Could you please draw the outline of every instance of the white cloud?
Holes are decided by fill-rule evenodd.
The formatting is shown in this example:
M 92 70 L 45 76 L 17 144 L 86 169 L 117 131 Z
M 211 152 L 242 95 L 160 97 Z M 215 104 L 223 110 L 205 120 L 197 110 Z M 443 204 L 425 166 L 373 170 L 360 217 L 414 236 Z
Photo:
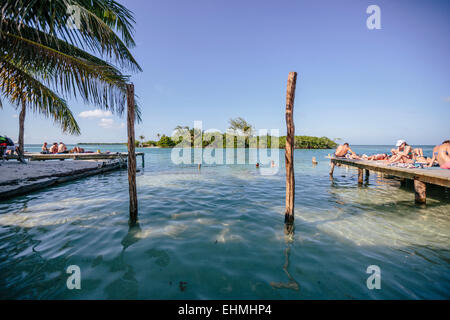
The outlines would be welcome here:
M 112 112 L 99 109 L 93 109 L 95 110 L 90 110 L 81 112 L 79 115 L 82 118 L 101 118 L 110 117 L 112 116 Z
M 12 117 L 14 118 L 18 118 L 18 115 L 17 114 L 13 114 Z
M 115 128 L 124 128 L 125 126 L 125 124 L 123 122 L 118 124 L 112 119 L 108 118 L 102 118 L 98 124 L 100 127 L 108 129 Z
M 100 127 L 107 128 L 111 128 L 113 126 L 114 122 L 114 120 L 112 119 L 102 118 L 98 124 Z
M 443 99 L 445 102 L 450 102 L 450 96 Z

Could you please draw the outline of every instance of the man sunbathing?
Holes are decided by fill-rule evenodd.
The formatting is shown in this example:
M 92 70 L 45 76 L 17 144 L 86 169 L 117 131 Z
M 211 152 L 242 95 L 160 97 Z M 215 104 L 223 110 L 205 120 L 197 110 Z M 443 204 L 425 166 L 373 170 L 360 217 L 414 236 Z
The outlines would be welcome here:
M 445 169 L 450 169 L 450 140 L 446 140 L 440 145 L 436 146 L 433 150 L 433 157 L 430 164 L 427 166 L 431 166 L 436 159 L 439 164 L 440 168 Z
M 343 145 L 339 145 L 336 149 L 335 153 L 334 154 L 335 157 L 346 157 L 349 151 L 350 152 L 347 158 L 354 159 L 360 159 L 360 157 L 354 152 L 350 148 L 348 143 L 344 143 Z

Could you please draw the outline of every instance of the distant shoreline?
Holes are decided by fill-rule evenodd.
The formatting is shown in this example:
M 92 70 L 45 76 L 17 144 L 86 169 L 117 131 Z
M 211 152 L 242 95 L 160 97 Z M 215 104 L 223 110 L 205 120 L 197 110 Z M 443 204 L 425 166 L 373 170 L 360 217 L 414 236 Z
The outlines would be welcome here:
M 127 143 L 76 143 L 76 145 L 127 145 Z
M 356 147 L 394 147 L 394 145 L 392 144 L 351 144 L 351 146 Z M 123 145 L 127 146 L 127 143 L 67 143 L 67 145 Z M 433 147 L 437 145 L 435 144 L 417 144 L 414 146 L 423 147 Z M 25 146 L 42 146 L 42 144 L 40 143 L 26 143 Z M 146 148 L 174 148 L 172 147 L 143 147 Z M 307 151 L 307 148 L 294 148 L 297 149 L 306 149 Z

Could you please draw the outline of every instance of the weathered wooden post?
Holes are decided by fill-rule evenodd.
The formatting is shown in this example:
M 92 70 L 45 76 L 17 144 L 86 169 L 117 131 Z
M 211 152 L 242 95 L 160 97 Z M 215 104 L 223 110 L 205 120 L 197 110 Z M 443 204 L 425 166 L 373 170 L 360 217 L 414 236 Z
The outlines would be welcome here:
M 19 137 L 18 135 L 19 153 L 21 154 L 18 154 L 19 157 L 24 154 L 24 125 L 26 113 L 26 97 L 24 93 L 21 103 L 22 103 L 22 107 L 19 116 Z
M 365 171 L 365 180 L 368 181 L 369 181 L 370 173 L 371 172 L 367 169 L 363 170 Z
M 363 182 L 363 169 L 359 168 L 358 169 L 358 184 L 362 184 Z
M 136 166 L 135 143 L 135 132 L 134 128 L 135 112 L 134 89 L 134 84 L 127 84 L 127 123 L 128 145 L 128 172 L 129 194 L 129 202 L 130 222 L 134 223 L 137 219 L 138 209 L 137 197 L 136 184 Z
M 287 131 L 285 149 L 286 180 L 286 200 L 285 223 L 293 223 L 294 219 L 294 210 L 295 188 L 294 168 L 293 167 L 294 156 L 295 128 L 293 117 L 294 102 L 296 85 L 297 73 L 295 72 L 290 72 L 288 77 L 286 101 L 286 119 Z
M 400 182 L 400 186 L 402 187 L 406 187 L 407 183 L 407 179 L 405 178 L 401 178 Z
M 333 177 L 334 167 L 335 169 L 335 164 L 332 159 L 330 164 L 331 168 L 330 166 L 330 171 L 329 173 L 330 177 Z
M 426 202 L 426 183 L 422 182 L 418 180 L 414 180 L 415 198 L 415 202 L 418 204 L 425 204 Z

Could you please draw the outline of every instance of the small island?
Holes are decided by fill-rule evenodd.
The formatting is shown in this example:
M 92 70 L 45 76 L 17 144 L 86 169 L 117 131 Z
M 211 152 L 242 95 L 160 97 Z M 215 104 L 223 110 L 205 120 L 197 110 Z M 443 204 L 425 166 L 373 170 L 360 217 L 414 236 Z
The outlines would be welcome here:
M 199 139 L 201 133 L 201 141 L 202 147 L 230 148 L 230 146 L 234 146 L 234 148 L 243 147 L 247 148 L 251 147 L 266 148 L 272 148 L 273 143 L 275 146 L 277 140 L 279 148 L 285 148 L 286 140 L 286 136 L 258 136 L 254 134 L 253 126 L 241 117 L 229 120 L 229 128 L 228 133 L 214 132 L 208 132 L 197 130 L 197 129 L 179 125 L 174 129 L 175 133 L 172 137 L 158 134 L 157 136 L 159 140 L 145 140 L 145 136 L 140 135 L 136 141 L 136 147 L 151 147 L 172 148 L 176 146 L 191 147 L 195 146 L 195 139 Z M 294 149 L 331 149 L 336 148 L 337 143 L 327 137 L 320 137 L 301 135 L 303 136 L 295 136 L 295 140 Z M 222 136 L 222 143 L 215 142 L 218 136 Z M 190 136 L 190 141 L 183 142 L 186 136 Z

